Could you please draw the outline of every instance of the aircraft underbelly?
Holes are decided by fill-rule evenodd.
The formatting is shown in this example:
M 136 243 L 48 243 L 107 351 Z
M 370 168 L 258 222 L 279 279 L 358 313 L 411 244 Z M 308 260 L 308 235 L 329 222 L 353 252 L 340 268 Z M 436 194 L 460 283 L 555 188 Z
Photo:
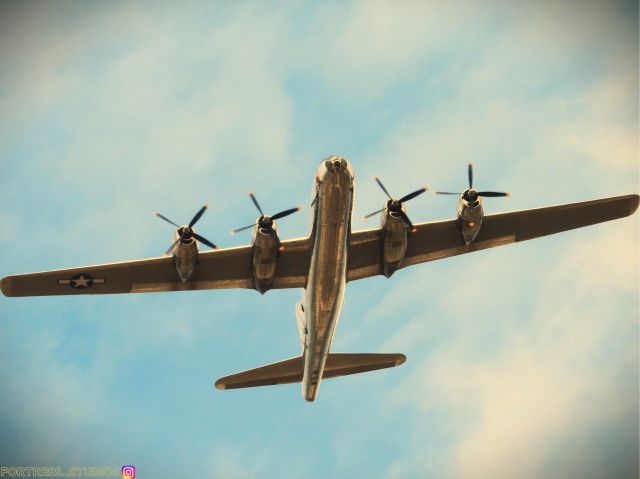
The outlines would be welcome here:
M 302 385 L 304 400 L 313 401 L 317 395 L 322 374 L 329 351 L 344 298 L 347 270 L 347 250 L 353 191 L 352 179 L 347 171 L 339 171 L 325 176 L 324 180 L 320 186 L 318 212 L 315 234 L 315 245 L 312 257 L 308 284 L 305 293 L 305 310 L 308 333 L 305 351 L 305 367 Z

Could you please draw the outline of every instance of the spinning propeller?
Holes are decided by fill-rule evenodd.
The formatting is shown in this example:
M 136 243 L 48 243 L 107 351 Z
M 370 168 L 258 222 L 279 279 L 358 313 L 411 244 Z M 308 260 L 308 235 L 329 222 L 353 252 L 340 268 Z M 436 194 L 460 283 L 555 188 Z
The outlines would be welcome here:
M 413 233 L 415 230 L 412 223 L 406 214 L 402 209 L 402 204 L 420 195 L 428 190 L 428 188 L 424 187 L 408 194 L 397 200 L 392 198 L 378 177 L 374 177 L 374 179 L 387 196 L 389 199 L 384 207 L 363 217 L 364 220 L 379 213 L 385 210 L 385 209 L 400 216 Z
M 437 191 L 432 194 L 439 195 L 461 195 L 468 203 L 473 203 L 477 201 L 478 197 L 506 197 L 510 196 L 510 193 L 506 192 L 480 191 L 480 192 L 473 189 L 473 168 L 472 163 L 468 163 L 468 172 L 469 188 L 461 193 L 451 192 L 443 192 Z
M 186 241 L 193 237 L 198 241 L 216 250 L 217 246 L 205 238 L 195 233 L 192 228 L 200 219 L 208 207 L 209 206 L 205 204 L 194 216 L 188 225 L 182 226 L 178 225 L 166 217 L 155 211 L 155 215 L 178 228 L 178 237 L 165 253 L 166 256 L 173 251 L 173 250 L 180 241 Z
M 260 213 L 260 217 L 256 223 L 230 231 L 231 234 L 235 234 L 239 232 L 253 227 L 257 225 L 260 229 L 264 229 L 270 233 L 275 233 L 273 226 L 273 221 L 286 217 L 300 210 L 300 207 L 291 208 L 280 212 L 272 216 L 265 215 L 256 198 L 252 192 L 248 192 L 249 196 Z

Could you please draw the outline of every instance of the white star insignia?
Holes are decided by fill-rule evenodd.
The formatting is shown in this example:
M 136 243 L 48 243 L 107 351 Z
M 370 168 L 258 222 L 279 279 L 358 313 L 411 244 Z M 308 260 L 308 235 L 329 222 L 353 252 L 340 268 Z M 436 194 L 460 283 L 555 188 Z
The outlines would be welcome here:
M 75 279 L 72 280 L 73 284 L 73 287 L 80 288 L 85 288 L 89 287 L 91 279 L 90 278 L 86 278 L 85 276 L 81 274 L 79 278 Z

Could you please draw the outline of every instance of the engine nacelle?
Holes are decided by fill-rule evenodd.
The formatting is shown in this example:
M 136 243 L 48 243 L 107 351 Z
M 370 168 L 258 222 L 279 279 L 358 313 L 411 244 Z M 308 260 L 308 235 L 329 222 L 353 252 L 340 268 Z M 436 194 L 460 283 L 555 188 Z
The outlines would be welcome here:
M 173 253 L 173 258 L 175 267 L 180 278 L 184 283 L 189 279 L 197 264 L 198 254 L 197 244 L 193 238 L 189 238 L 188 240 L 180 241 L 176 246 Z
M 276 226 L 274 222 L 272 232 L 258 226 L 254 227 L 253 240 L 252 269 L 255 289 L 263 294 L 270 289 L 275 274 L 277 263 L 279 242 L 276 231 Z
M 474 241 L 480 230 L 482 224 L 483 214 L 483 208 L 480 198 L 476 198 L 475 201 L 469 201 L 462 197 L 461 196 L 457 209 L 458 219 L 465 244 L 467 245 Z
M 383 260 L 383 273 L 388 279 L 396 270 L 400 262 L 405 256 L 407 248 L 407 240 L 408 228 L 403 218 L 396 213 L 385 209 L 382 214 L 381 225 L 383 237 L 383 246 L 382 250 Z M 402 210 L 406 211 L 403 205 Z

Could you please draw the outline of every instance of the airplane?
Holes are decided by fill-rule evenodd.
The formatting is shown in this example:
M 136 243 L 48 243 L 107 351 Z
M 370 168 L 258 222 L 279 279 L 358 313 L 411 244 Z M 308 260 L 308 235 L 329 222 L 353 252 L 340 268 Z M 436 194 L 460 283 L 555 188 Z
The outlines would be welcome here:
M 311 403 L 317 398 L 321 380 L 397 366 L 407 360 L 403 354 L 351 353 L 332 353 L 330 349 L 343 303 L 346 283 L 378 275 L 390 278 L 397 270 L 421 263 L 527 240 L 629 216 L 637 210 L 640 197 L 634 194 L 521 211 L 484 215 L 482 197 L 509 196 L 501 192 L 479 192 L 473 188 L 473 167 L 468 167 L 469 188 L 460 193 L 439 192 L 435 194 L 458 194 L 457 219 L 413 224 L 407 215 L 406 202 L 424 193 L 428 188 L 422 188 L 395 200 L 377 177 L 375 180 L 388 198 L 383 208 L 366 217 L 381 213 L 381 227 L 353 232 L 351 226 L 354 191 L 354 173 L 348 161 L 341 156 L 331 156 L 322 161 L 314 177 L 310 236 L 280 241 L 275 221 L 299 210 L 295 207 L 271 216 L 265 215 L 254 195 L 249 194 L 261 215 L 254 224 L 234 231 L 253 228 L 252 245 L 221 249 L 195 232 L 193 228 L 207 208 L 205 204 L 187 225 L 180 226 L 157 212 L 158 217 L 178 227 L 174 241 L 164 257 L 9 276 L 2 279 L 0 285 L 3 294 L 8 297 L 130 293 L 239 288 L 255 289 L 262 294 L 271 289 L 302 288 L 302 299 L 294 306 L 301 349 L 300 356 L 219 378 L 214 386 L 222 390 L 301 382 L 303 399 Z M 197 242 L 210 246 L 212 251 L 199 252 Z

